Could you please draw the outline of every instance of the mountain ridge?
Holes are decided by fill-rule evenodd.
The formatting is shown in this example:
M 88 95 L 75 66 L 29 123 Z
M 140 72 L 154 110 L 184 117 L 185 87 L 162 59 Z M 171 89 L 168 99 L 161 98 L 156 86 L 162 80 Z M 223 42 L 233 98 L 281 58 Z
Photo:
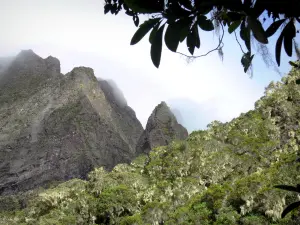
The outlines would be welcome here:
M 57 181 L 61 182 L 73 178 L 87 179 L 87 173 L 97 166 L 102 166 L 109 171 L 119 163 L 128 163 L 137 156 L 136 149 L 137 142 L 144 130 L 133 109 L 128 105 L 122 93 L 113 81 L 107 81 L 96 77 L 92 68 L 80 66 L 74 68 L 65 75 L 61 73 L 60 63 L 57 58 L 50 56 L 44 59 L 37 55 L 31 50 L 24 50 L 19 53 L 5 70 L 1 73 L 0 86 L 0 195 L 7 195 L 42 187 Z

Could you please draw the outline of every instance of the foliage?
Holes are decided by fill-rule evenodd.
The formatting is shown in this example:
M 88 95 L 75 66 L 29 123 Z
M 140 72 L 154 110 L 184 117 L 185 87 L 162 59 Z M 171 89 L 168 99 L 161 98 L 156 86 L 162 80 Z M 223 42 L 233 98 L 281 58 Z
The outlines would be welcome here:
M 275 46 L 275 53 L 277 65 L 280 66 L 281 56 L 281 49 L 283 45 L 287 55 L 291 58 L 294 48 L 298 56 L 300 55 L 296 40 L 296 24 L 300 22 L 300 14 L 298 8 L 300 8 L 300 2 L 296 0 L 288 0 L 284 1 L 278 0 L 269 1 L 265 0 L 213 0 L 157 0 L 153 1 L 135 0 L 105 0 L 104 10 L 105 14 L 109 12 L 116 15 L 123 9 L 128 16 L 132 16 L 135 26 L 139 25 L 139 15 L 145 14 L 151 17 L 140 25 L 138 29 L 132 38 L 131 45 L 138 43 L 145 35 L 151 31 L 149 41 L 151 45 L 151 49 L 150 53 L 153 64 L 158 68 L 160 64 L 163 38 L 168 49 L 173 52 L 177 52 L 178 45 L 186 39 L 186 45 L 191 56 L 188 57 L 195 58 L 205 56 L 212 52 L 217 50 L 223 56 L 222 48 L 223 46 L 224 28 L 227 28 L 229 34 L 235 34 L 237 42 L 241 48 L 242 54 L 241 62 L 245 72 L 249 70 L 254 56 L 253 51 L 253 45 L 251 37 L 264 46 L 269 43 L 269 39 L 279 30 L 281 30 Z M 200 37 L 200 32 L 214 31 L 218 34 L 221 28 L 223 33 L 219 37 L 219 42 L 216 48 L 211 50 L 205 54 L 198 56 L 194 56 L 195 48 L 199 49 L 202 43 Z M 244 42 L 247 50 L 243 50 L 240 41 Z M 235 33 L 239 30 L 240 40 Z M 269 23 L 268 27 L 262 26 Z
M 284 218 L 288 213 L 297 208 L 300 206 L 300 201 L 298 201 L 293 203 L 292 203 L 286 207 L 284 211 L 282 213 L 282 218 Z M 296 187 L 287 185 L 277 185 L 274 187 L 285 190 L 292 191 L 300 193 L 300 184 L 296 184 L 298 185 Z
M 0 224 L 137 224 L 205 224 L 209 225 L 232 224 L 252 225 L 261 224 L 298 224 L 300 213 L 289 205 L 294 202 L 297 197 L 297 184 L 300 178 L 299 171 L 300 115 L 299 111 L 300 87 L 297 81 L 300 79 L 300 71 L 294 66 L 292 70 L 281 82 L 272 83 L 266 88 L 265 96 L 256 102 L 254 110 L 242 114 L 228 123 L 214 121 L 208 125 L 208 129 L 193 132 L 186 141 L 175 141 L 167 146 L 159 147 L 153 150 L 147 155 L 142 155 L 138 157 L 129 164 L 118 164 L 110 173 L 102 168 L 96 168 L 89 173 L 88 180 L 73 179 L 46 190 L 41 190 L 28 200 L 25 208 L 21 208 L 14 196 L 3 198 L 2 202 L 8 206 L 9 211 L 2 211 L 0 215 Z M 295 191 L 290 192 L 280 191 L 279 188 Z M 287 183 L 291 186 L 281 186 Z M 281 218 L 282 213 L 287 216 Z

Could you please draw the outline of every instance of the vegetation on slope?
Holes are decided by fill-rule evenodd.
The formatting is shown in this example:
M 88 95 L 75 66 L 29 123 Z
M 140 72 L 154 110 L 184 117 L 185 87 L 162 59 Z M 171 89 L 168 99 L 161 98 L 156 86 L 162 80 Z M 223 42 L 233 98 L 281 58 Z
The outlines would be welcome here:
M 300 101 L 300 69 L 293 68 L 291 72 L 279 82 L 273 82 L 266 88 L 265 96 L 256 102 L 255 109 L 244 114 L 228 123 L 222 123 L 215 121 L 208 125 L 208 130 L 193 132 L 186 141 L 174 141 L 169 145 L 156 148 L 147 155 L 141 155 L 130 164 L 119 164 L 109 173 L 102 168 L 98 168 L 91 172 L 87 181 L 74 179 L 49 189 L 41 191 L 29 200 L 24 209 L 20 210 L 2 212 L 0 218 L 0 224 L 120 224 L 124 225 L 135 224 L 205 224 L 209 225 L 230 224 L 256 225 L 261 224 L 299 224 L 300 216 L 299 210 L 295 209 L 282 220 L 281 215 L 284 208 L 289 204 L 296 201 L 298 197 L 295 192 L 289 192 L 274 188 L 274 185 L 284 184 L 296 186 L 300 179 L 299 171 L 300 115 L 299 105 Z

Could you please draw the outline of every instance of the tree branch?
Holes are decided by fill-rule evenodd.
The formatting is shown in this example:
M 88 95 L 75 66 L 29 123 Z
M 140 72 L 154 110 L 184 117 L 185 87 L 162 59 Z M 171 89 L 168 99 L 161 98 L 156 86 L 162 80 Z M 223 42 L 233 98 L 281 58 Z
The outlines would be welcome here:
M 217 47 L 211 50 L 204 54 L 197 56 L 190 56 L 180 52 L 175 52 L 177 53 L 187 57 L 190 59 L 198 58 L 206 56 L 212 52 L 216 51 L 220 49 L 224 46 L 223 40 L 224 34 L 224 28 L 222 23 L 221 25 L 222 31 L 222 35 L 220 39 L 219 38 L 219 43 Z
M 234 32 L 236 40 L 240 47 L 241 51 L 245 54 L 245 53 L 238 39 L 235 31 Z

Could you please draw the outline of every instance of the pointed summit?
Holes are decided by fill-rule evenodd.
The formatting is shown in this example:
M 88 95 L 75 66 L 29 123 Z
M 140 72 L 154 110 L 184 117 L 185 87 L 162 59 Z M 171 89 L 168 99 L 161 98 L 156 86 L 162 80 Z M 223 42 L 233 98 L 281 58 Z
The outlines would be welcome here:
M 21 50 L 19 54 L 18 53 L 17 58 L 21 57 L 28 58 L 26 59 L 33 57 L 38 57 L 40 58 L 38 55 L 33 52 L 33 50 L 29 49 L 25 50 Z
M 156 106 L 148 120 L 145 131 L 144 131 L 139 140 L 136 151 L 137 151 L 137 154 L 148 153 L 152 149 L 159 146 L 163 146 L 168 145 L 171 141 L 176 140 L 182 140 L 187 138 L 188 134 L 187 130 L 182 125 L 178 123 L 176 118 L 166 103 L 163 101 L 158 105 Z
M 57 58 L 50 56 L 45 59 L 48 69 L 54 72 L 55 73 L 61 73 L 60 61 Z

